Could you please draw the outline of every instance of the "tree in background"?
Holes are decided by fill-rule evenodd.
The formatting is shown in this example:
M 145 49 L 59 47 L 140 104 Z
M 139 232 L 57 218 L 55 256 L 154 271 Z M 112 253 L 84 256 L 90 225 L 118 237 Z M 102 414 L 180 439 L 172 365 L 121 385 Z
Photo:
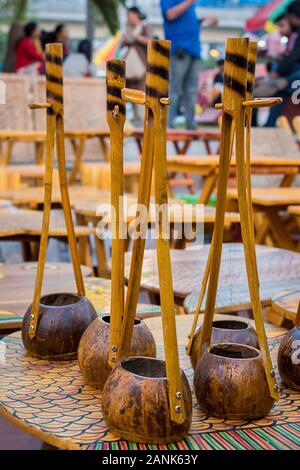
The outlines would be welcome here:
M 118 11 L 120 5 L 125 5 L 125 0 L 93 0 L 94 3 L 100 11 L 104 21 L 113 35 L 118 31 L 120 27 Z
M 3 65 L 3 72 L 15 72 L 15 46 L 17 42 L 23 35 L 23 28 L 27 15 L 30 0 L 0 0 L 0 14 L 2 18 L 5 17 L 9 19 L 11 23 L 7 39 L 7 45 L 5 57 Z M 101 15 L 101 18 L 113 35 L 120 29 L 118 10 L 120 5 L 125 5 L 125 0 L 93 0 L 94 5 L 96 6 Z
M 28 0 L 1 0 L 0 5 L 1 11 L 5 11 L 5 13 L 11 20 L 11 24 L 8 35 L 6 53 L 3 65 L 3 72 L 15 72 L 15 46 L 18 40 L 22 37 L 23 33 L 23 27 L 26 16 L 28 5 Z

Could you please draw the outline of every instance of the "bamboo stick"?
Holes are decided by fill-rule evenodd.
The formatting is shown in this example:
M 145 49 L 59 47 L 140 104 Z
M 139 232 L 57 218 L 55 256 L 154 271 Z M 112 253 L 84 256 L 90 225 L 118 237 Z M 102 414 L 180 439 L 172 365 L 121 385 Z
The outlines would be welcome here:
M 259 293 L 255 247 L 253 243 L 252 230 L 250 222 L 246 186 L 245 163 L 245 126 L 244 128 L 245 114 L 244 109 L 241 107 L 236 110 L 236 165 L 238 189 L 238 197 L 241 222 L 242 235 L 244 247 L 245 258 L 251 302 L 258 340 L 264 363 L 270 394 L 274 400 L 278 400 L 279 397 L 274 376 L 272 372 L 273 369 L 269 351 L 262 315 L 262 310 Z
M 157 227 L 157 257 L 162 313 L 163 333 L 165 349 L 166 371 L 169 390 L 170 415 L 173 422 L 182 424 L 186 419 L 186 411 L 184 405 L 182 384 L 177 341 L 173 287 L 170 255 L 169 238 L 167 182 L 166 142 L 167 138 L 167 110 L 166 105 L 170 100 L 161 100 L 168 96 L 170 57 L 170 41 L 151 41 L 148 46 L 148 65 L 147 69 L 148 75 L 146 98 L 147 105 L 153 110 L 154 120 L 154 164 L 155 186 L 155 201 L 159 211 L 156 223 Z
M 114 212 L 112 215 L 112 262 L 111 277 L 112 281 L 111 294 L 110 329 L 110 338 L 109 361 L 110 366 L 114 367 L 119 356 L 120 340 L 122 320 L 124 316 L 124 250 L 125 246 L 124 233 L 124 217 L 122 200 L 124 191 L 123 184 L 123 144 L 125 117 L 125 103 L 120 92 L 125 88 L 125 62 L 120 60 L 114 60 L 107 63 L 107 119 L 110 130 L 111 142 L 111 201 Z
M 141 280 L 145 246 L 146 240 L 146 234 L 134 239 L 131 261 L 127 292 L 126 296 L 125 311 L 124 319 L 122 325 L 120 353 L 120 357 L 128 357 L 130 352 L 130 344 L 133 331 L 134 323 L 138 301 Z M 153 153 L 154 125 L 153 112 L 146 106 L 144 125 L 144 141 L 141 162 L 141 170 L 138 195 L 138 205 L 149 210 L 151 188 L 153 168 Z M 139 209 L 136 216 L 139 217 Z M 149 224 L 146 223 L 146 231 Z
M 220 170 L 217 194 L 216 216 L 216 220 L 213 237 L 213 242 L 211 262 L 211 268 L 204 317 L 200 342 L 200 355 L 210 346 L 213 320 L 216 301 L 217 287 L 219 278 L 222 250 L 227 187 L 230 167 L 232 138 L 234 126 L 234 122 L 233 117 L 236 106 L 241 105 L 245 97 L 246 88 L 247 70 L 248 39 L 228 39 L 227 42 L 224 78 L 225 84 L 223 98 L 223 115 L 221 132 L 220 155 Z
M 35 337 L 38 321 L 40 302 L 46 257 L 48 242 L 51 209 L 52 187 L 53 164 L 55 137 L 55 116 L 51 112 L 50 107 L 47 113 L 47 132 L 46 155 L 45 167 L 44 188 L 44 202 L 42 226 L 38 262 L 35 283 L 33 302 L 29 330 L 29 336 L 31 340 Z
M 47 133 L 46 156 L 46 165 L 44 183 L 44 204 L 42 230 L 38 263 L 35 285 L 29 336 L 31 340 L 35 337 L 38 320 L 40 301 L 46 257 L 51 210 L 53 167 L 55 136 L 56 135 L 57 152 L 61 192 L 62 202 L 73 266 L 75 278 L 79 295 L 84 295 L 85 291 L 77 249 L 76 240 L 72 218 L 68 192 L 65 162 L 64 139 L 63 114 L 63 50 L 61 44 L 46 44 L 46 91 L 47 103 L 32 103 L 28 106 L 32 109 L 47 109 Z
M 60 187 L 62 203 L 68 238 L 69 245 L 77 290 L 79 295 L 84 296 L 85 294 L 85 290 L 78 253 L 77 244 L 72 217 L 68 187 L 65 156 L 64 135 L 64 124 L 62 115 L 58 115 L 56 123 L 56 135 L 57 155 Z
M 255 245 L 255 238 L 254 221 L 252 200 L 251 193 L 251 136 L 252 114 L 252 108 L 246 108 L 246 174 L 247 194 L 247 198 L 249 214 L 249 218 L 251 230 L 252 243 Z M 248 62 L 247 85 L 246 100 L 248 101 L 252 100 L 253 96 L 253 91 L 254 85 L 256 64 L 257 50 L 257 42 L 249 42 L 248 55 Z M 256 265 L 257 278 L 259 283 L 257 266 Z

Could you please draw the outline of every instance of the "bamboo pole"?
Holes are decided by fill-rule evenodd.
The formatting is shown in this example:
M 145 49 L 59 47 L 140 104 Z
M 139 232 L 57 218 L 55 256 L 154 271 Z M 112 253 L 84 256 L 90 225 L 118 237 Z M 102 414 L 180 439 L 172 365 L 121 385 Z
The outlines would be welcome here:
M 255 246 L 255 240 L 254 221 L 252 200 L 251 193 L 251 135 L 252 113 L 252 108 L 248 107 L 250 108 L 246 108 L 246 173 L 247 195 L 248 206 L 249 212 L 249 216 L 251 231 L 252 242 Z M 257 42 L 249 41 L 248 56 L 248 62 L 247 85 L 246 100 L 249 101 L 253 99 L 253 91 L 254 85 L 256 64 L 257 52 Z M 258 279 L 258 275 L 257 267 L 256 265 L 257 277 Z
M 44 202 L 42 226 L 38 261 L 35 284 L 31 316 L 29 330 L 29 338 L 32 339 L 35 337 L 38 321 L 40 302 L 46 257 L 48 242 L 51 209 L 52 187 L 53 165 L 55 138 L 55 117 L 49 108 L 47 115 L 47 132 L 46 155 L 45 167 L 44 188 Z
M 146 232 L 144 234 L 141 226 L 136 229 L 139 230 L 141 235 L 134 240 L 132 253 L 128 286 L 126 297 L 124 321 L 122 323 L 120 354 L 119 360 L 122 357 L 128 357 L 130 353 L 130 346 L 136 312 L 138 301 L 141 280 L 146 238 Z M 145 112 L 144 129 L 144 141 L 141 162 L 141 170 L 138 195 L 138 210 L 136 216 L 140 216 L 139 207 L 149 210 L 151 188 L 153 168 L 153 151 L 154 129 L 154 121 L 152 111 L 146 106 Z M 147 221 L 143 221 L 145 224 L 144 231 L 149 227 Z
M 258 340 L 264 363 L 270 394 L 274 400 L 278 400 L 279 397 L 272 366 L 263 320 L 261 303 L 259 293 L 259 287 L 257 271 L 257 266 L 255 248 L 253 241 L 253 230 L 250 222 L 247 193 L 246 188 L 245 159 L 245 129 L 244 125 L 245 119 L 245 111 L 243 107 L 237 107 L 235 119 L 236 121 L 236 162 L 239 209 L 241 220 L 242 237 L 244 246 L 245 259 L 251 302 Z M 250 199 L 251 197 L 251 187 L 250 189 Z
M 217 194 L 216 219 L 213 238 L 213 242 L 211 262 L 211 271 L 209 280 L 207 297 L 200 341 L 200 355 L 211 345 L 211 338 L 213 319 L 215 307 L 221 260 L 224 225 L 224 220 L 226 204 L 226 198 L 231 156 L 231 142 L 234 126 L 234 112 L 237 106 L 242 104 L 242 102 L 245 98 L 247 71 L 248 39 L 228 39 L 227 42 L 224 76 L 223 111 L 223 115 L 221 132 L 220 155 L 220 170 Z
M 47 109 L 47 133 L 46 156 L 46 165 L 44 183 L 44 204 L 42 230 L 37 271 L 35 285 L 31 319 L 29 329 L 29 336 L 31 340 L 35 337 L 38 321 L 40 301 L 46 257 L 51 210 L 53 168 L 55 137 L 56 134 L 56 141 L 59 173 L 62 202 L 74 272 L 77 288 L 79 295 L 85 295 L 85 291 L 78 254 L 76 240 L 72 218 L 68 191 L 65 162 L 64 137 L 63 114 L 63 52 L 62 45 L 58 43 L 46 44 L 46 91 L 47 103 L 34 103 L 28 106 L 32 109 Z
M 72 217 L 68 188 L 65 157 L 64 134 L 64 124 L 62 115 L 58 115 L 56 123 L 57 124 L 56 131 L 57 158 L 58 162 L 59 178 L 62 203 L 67 232 L 68 239 L 74 273 L 78 294 L 84 297 L 85 293 L 85 290 L 78 253 L 77 244 Z
M 111 278 L 112 282 L 111 291 L 110 333 L 109 363 L 111 367 L 115 366 L 119 356 L 120 340 L 122 320 L 124 316 L 124 251 L 125 247 L 124 230 L 124 217 L 122 200 L 124 191 L 123 184 L 123 145 L 125 118 L 125 101 L 122 99 L 121 92 L 125 87 L 125 62 L 120 60 L 112 60 L 107 63 L 106 77 L 107 83 L 107 119 L 110 130 L 111 142 L 111 198 L 112 208 L 114 212 L 112 215 L 112 259 Z
M 186 416 L 186 411 L 184 405 L 182 384 L 178 350 L 175 316 L 175 311 L 169 241 L 168 199 L 167 192 L 167 169 L 166 152 L 167 130 L 167 110 L 166 106 L 169 102 L 166 98 L 168 94 L 169 82 L 170 54 L 170 41 L 161 40 L 148 42 L 148 65 L 147 69 L 148 75 L 146 97 L 147 106 L 152 110 L 154 118 L 154 164 L 155 186 L 155 201 L 158 208 L 158 216 L 156 221 L 157 229 L 157 239 L 156 244 L 162 314 L 163 333 L 165 350 L 166 371 L 169 390 L 170 413 L 172 421 L 176 423 L 184 423 Z

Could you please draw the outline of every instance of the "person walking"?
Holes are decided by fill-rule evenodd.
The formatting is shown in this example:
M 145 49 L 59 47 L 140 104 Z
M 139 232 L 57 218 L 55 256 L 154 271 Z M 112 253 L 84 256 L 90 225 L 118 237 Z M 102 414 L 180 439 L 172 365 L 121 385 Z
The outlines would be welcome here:
M 127 8 L 127 25 L 121 40 L 121 55 L 124 60 L 126 60 L 126 67 L 127 87 L 144 91 L 145 89 L 147 54 L 147 43 L 152 37 L 152 33 L 150 28 L 146 21 L 146 17 L 139 8 L 134 6 L 134 7 Z M 143 109 L 137 105 L 133 105 L 134 119 L 134 125 L 140 128 L 143 124 Z
M 201 54 L 200 41 L 201 23 L 206 20 L 211 24 L 217 24 L 216 18 L 210 18 L 199 20 L 196 13 L 196 0 L 161 0 L 161 6 L 164 22 L 165 38 L 172 41 L 171 58 L 171 75 L 170 94 L 172 102 L 169 111 L 169 127 L 174 127 L 174 122 L 177 115 L 180 102 L 182 101 L 185 109 L 186 127 L 194 130 L 197 126 L 195 120 L 195 105 L 197 101 Z

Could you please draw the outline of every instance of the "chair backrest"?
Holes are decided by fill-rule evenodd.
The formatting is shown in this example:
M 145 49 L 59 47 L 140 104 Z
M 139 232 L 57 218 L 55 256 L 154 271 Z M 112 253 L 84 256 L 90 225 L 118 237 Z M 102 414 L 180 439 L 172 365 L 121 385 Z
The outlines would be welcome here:
M 0 190 L 11 190 L 20 189 L 21 185 L 21 180 L 20 175 L 21 174 L 16 171 L 7 171 L 7 168 L 3 167 L 1 168 L 0 166 Z
M 5 85 L 5 92 L 6 104 L 0 104 L 0 130 L 16 130 L 29 131 L 33 129 L 33 123 L 31 113 L 28 107 L 28 103 L 31 101 L 30 90 L 30 77 L 16 74 L 0 74 L 0 79 Z M 28 161 L 34 159 L 34 148 L 32 144 L 17 143 L 13 146 L 12 153 L 12 161 Z
M 293 136 L 293 131 L 289 121 L 286 116 L 282 115 L 280 116 L 279 116 L 276 122 L 277 127 L 283 129 L 287 132 L 289 136 Z
M 251 135 L 251 155 L 275 156 L 282 157 L 284 156 L 289 157 L 299 157 L 299 151 L 298 147 L 296 143 L 291 136 L 287 133 L 285 129 L 279 128 L 252 128 Z
M 107 163 L 100 164 L 86 163 L 82 163 L 80 168 L 82 185 L 96 187 L 97 189 L 108 190 L 110 191 L 111 187 L 110 165 Z
M 106 118 L 106 88 L 105 79 L 91 78 L 82 78 L 64 77 L 64 105 L 65 131 L 84 130 L 104 130 L 108 129 Z M 102 151 L 98 141 L 92 139 L 86 143 L 84 158 L 98 160 L 102 155 Z M 34 92 L 36 102 L 45 101 L 45 77 L 40 77 L 35 81 Z M 46 125 L 46 115 L 40 111 L 35 111 L 35 126 L 37 130 L 44 130 Z M 67 155 L 69 159 L 72 153 L 67 143 Z
M 298 141 L 300 141 L 300 116 L 296 116 L 296 118 L 295 116 L 292 122 L 293 126 L 293 127 L 298 137 Z

